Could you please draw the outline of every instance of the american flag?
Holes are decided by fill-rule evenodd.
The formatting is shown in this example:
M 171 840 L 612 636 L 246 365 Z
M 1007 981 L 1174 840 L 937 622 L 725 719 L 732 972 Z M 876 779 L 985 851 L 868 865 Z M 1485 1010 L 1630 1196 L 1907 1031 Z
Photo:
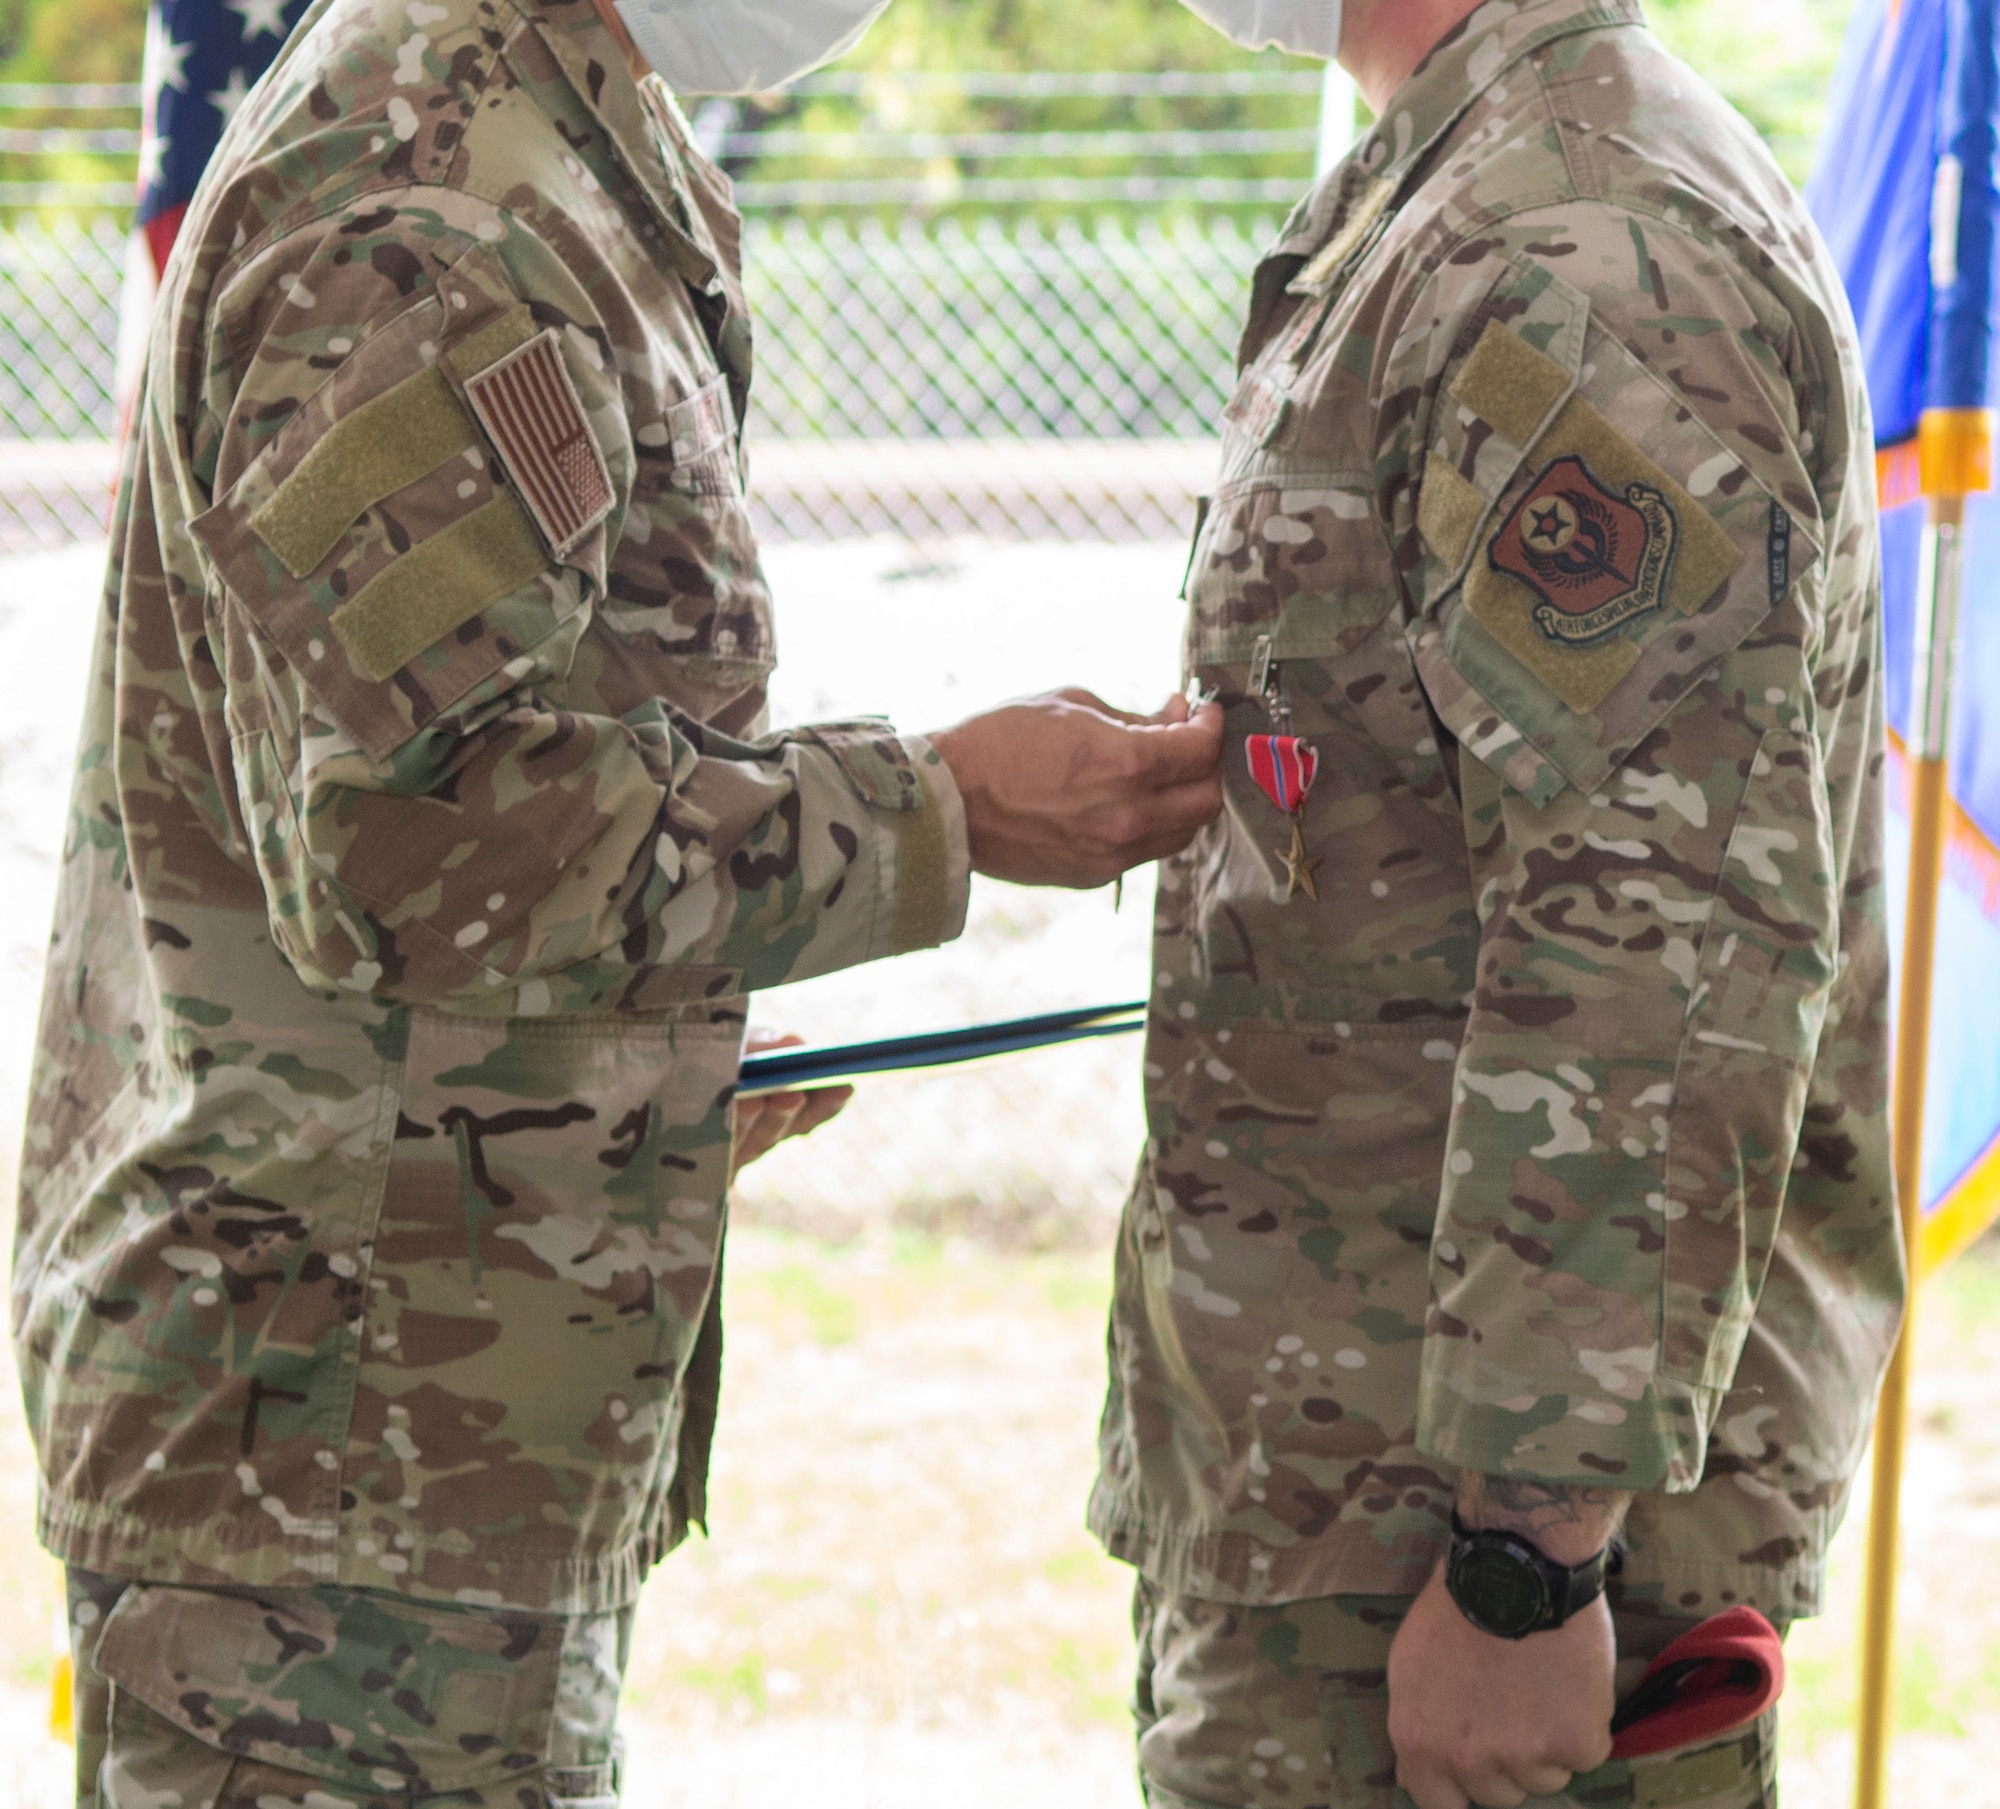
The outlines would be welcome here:
M 609 479 L 551 330 L 466 381 L 467 395 L 552 550 L 561 556 L 609 511 L 613 498 Z
M 229 118 L 274 59 L 310 0 L 153 0 L 148 12 L 144 72 L 144 110 L 139 217 L 156 273 L 163 269 L 186 211 Z

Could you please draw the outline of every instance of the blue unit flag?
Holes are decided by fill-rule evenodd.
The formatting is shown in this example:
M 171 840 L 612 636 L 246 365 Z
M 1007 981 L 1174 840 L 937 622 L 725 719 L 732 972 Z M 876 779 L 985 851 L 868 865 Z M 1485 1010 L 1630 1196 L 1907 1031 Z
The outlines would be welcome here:
M 1890 837 L 1892 945 L 1900 952 L 1908 842 L 1908 772 L 1900 740 L 1909 727 L 1915 615 L 1927 495 L 1965 495 L 1963 612 L 1950 763 L 1951 817 L 1942 895 L 1924 1133 L 1922 1272 L 1934 1271 L 2000 1217 L 2000 839 L 2000 505 L 1978 460 L 1991 454 L 1987 411 L 1995 402 L 1996 118 L 2000 111 L 2000 0 L 1858 0 L 1831 98 L 1827 130 L 1807 197 L 1841 268 L 1859 327 L 1875 424 L 1881 497 L 1892 772 Z

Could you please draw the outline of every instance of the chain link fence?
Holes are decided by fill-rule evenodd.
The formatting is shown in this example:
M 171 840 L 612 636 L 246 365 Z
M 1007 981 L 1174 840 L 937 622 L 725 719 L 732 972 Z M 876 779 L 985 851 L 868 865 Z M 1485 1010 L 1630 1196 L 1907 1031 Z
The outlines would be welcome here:
M 107 522 L 116 416 L 116 365 L 127 232 L 113 217 L 100 216 L 47 226 L 31 216 L 0 232 L 0 551 L 11 552 L 101 535 Z
M 1260 230 L 1224 216 L 1205 221 L 1002 222 L 907 224 L 893 231 L 873 222 L 752 221 L 745 248 L 751 295 L 759 320 L 759 365 L 751 437 L 753 490 L 765 531 L 794 539 L 878 533 L 1072 539 L 1171 539 L 1183 533 L 1214 457 L 1210 435 L 1225 396 Z
M 1214 457 L 1209 432 L 1223 401 L 1261 228 L 1225 216 L 1207 221 L 910 223 L 893 230 L 871 221 L 752 218 L 746 237 L 747 278 L 758 319 L 758 372 L 750 431 L 754 499 L 762 531 L 775 538 L 838 538 L 858 534 L 1136 540 L 1181 536 Z M 128 234 L 110 215 L 49 228 L 30 218 L 0 232 L 0 550 L 55 544 L 103 531 L 117 412 L 117 341 Z

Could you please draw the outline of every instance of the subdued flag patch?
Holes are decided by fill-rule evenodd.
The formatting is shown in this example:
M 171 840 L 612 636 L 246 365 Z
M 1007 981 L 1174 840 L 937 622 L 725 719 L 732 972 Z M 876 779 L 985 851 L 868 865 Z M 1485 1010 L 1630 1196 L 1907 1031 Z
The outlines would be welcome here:
M 555 332 L 550 330 L 466 380 L 466 393 L 540 533 L 559 558 L 609 513 L 613 498 L 608 472 L 585 418 L 582 403 L 562 359 Z

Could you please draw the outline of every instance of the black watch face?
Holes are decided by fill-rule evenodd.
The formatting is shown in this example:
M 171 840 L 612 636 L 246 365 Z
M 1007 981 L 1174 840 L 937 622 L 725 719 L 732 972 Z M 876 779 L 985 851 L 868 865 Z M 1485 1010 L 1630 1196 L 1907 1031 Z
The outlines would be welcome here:
M 1530 1562 L 1500 1546 L 1479 1544 L 1462 1548 L 1455 1554 L 1450 1569 L 1451 1592 L 1463 1611 L 1485 1630 L 1506 1638 L 1518 1638 L 1534 1630 L 1544 1621 L 1549 1604 L 1546 1582 Z

